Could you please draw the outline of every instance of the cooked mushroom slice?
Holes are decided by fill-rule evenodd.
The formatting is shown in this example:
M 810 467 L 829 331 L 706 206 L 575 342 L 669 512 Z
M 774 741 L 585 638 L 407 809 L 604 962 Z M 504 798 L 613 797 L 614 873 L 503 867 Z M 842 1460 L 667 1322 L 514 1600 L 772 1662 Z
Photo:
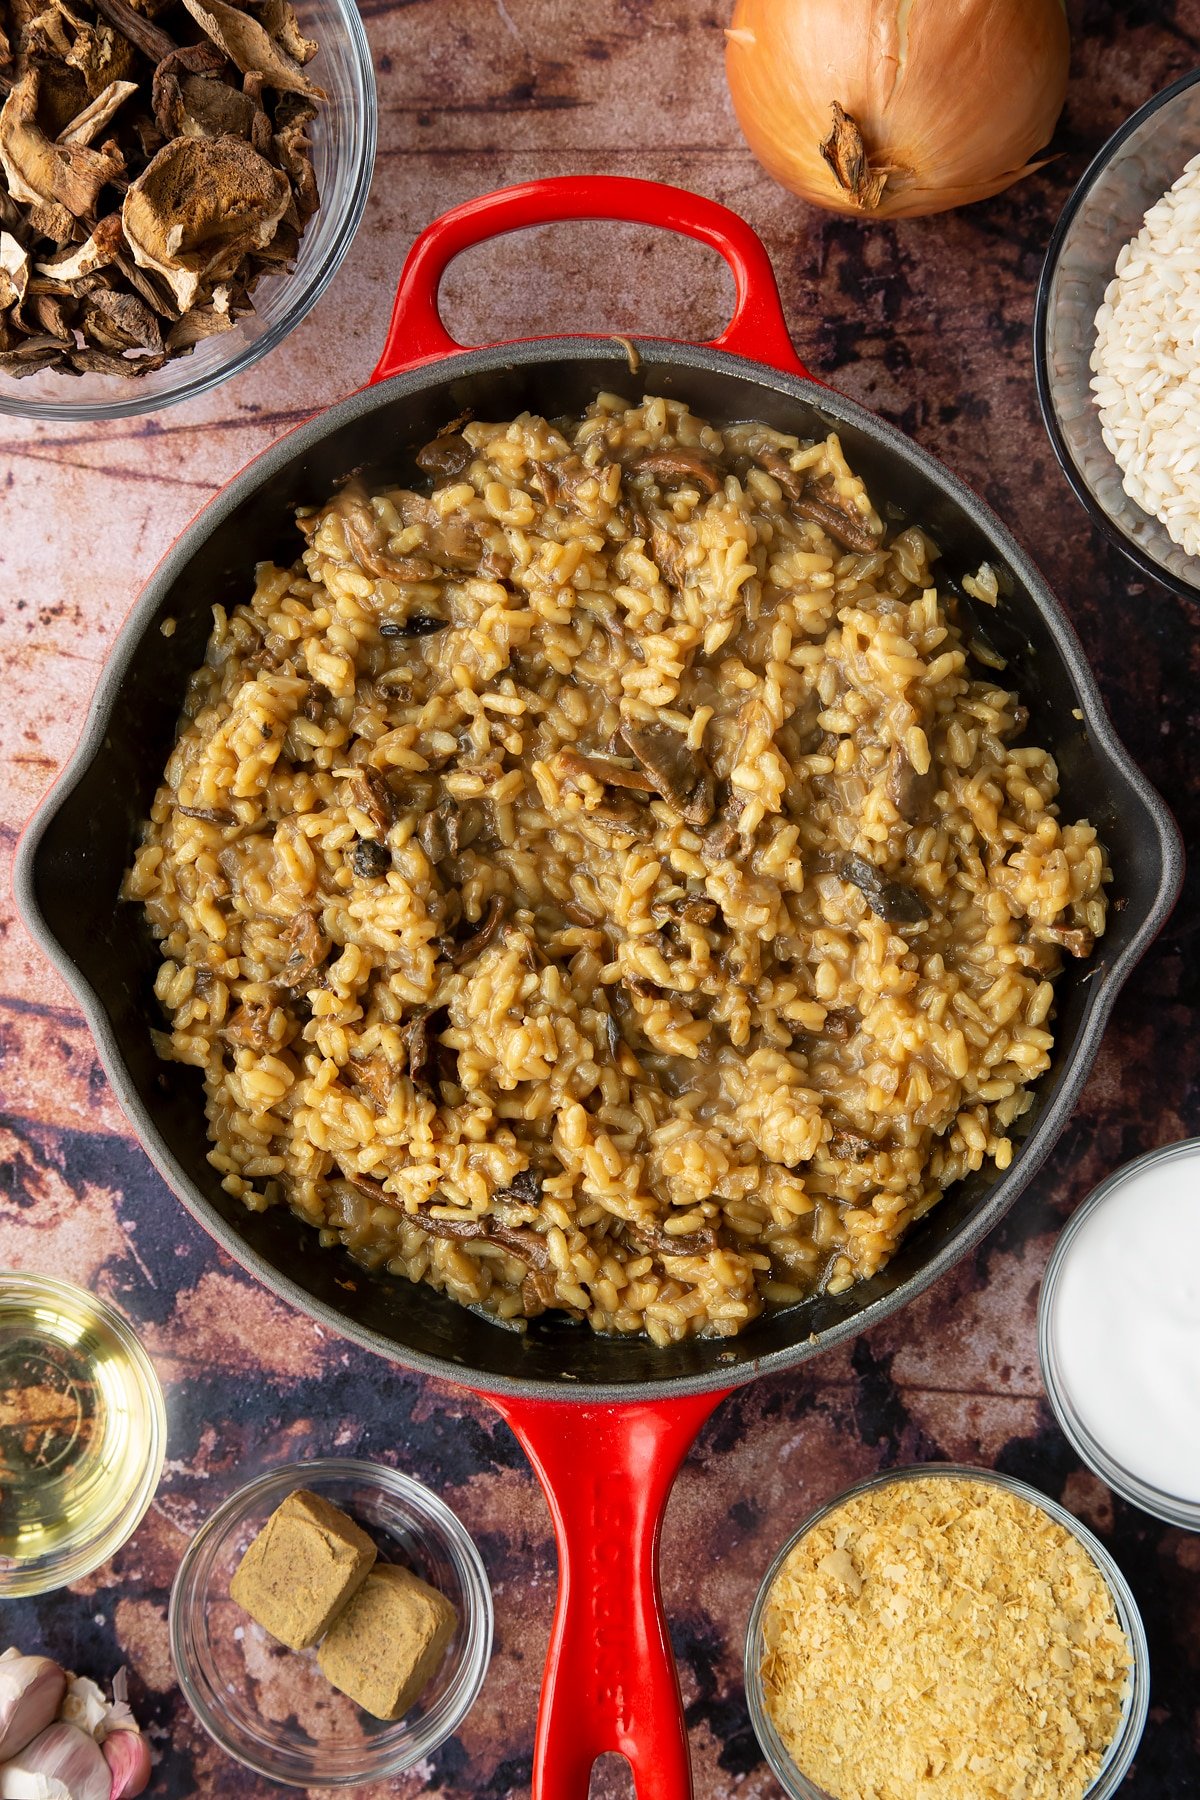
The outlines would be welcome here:
M 654 783 L 644 770 L 613 758 L 585 754 L 568 747 L 558 750 L 554 760 L 560 774 L 567 780 L 581 776 L 588 776 L 603 786 L 614 787 L 647 794 L 657 791 Z
M 852 1009 L 831 1009 L 826 1014 L 825 1023 L 821 1034 L 838 1042 L 847 1042 L 853 1034 L 858 1022 L 858 1015 Z
M 437 1041 L 441 1031 L 445 1029 L 448 1022 L 448 1014 L 445 1008 L 429 1008 L 416 1012 L 403 1028 L 401 1038 L 406 1058 L 406 1073 L 414 1084 L 434 1085 L 428 1080 L 436 1065 L 441 1047 Z
M 869 528 L 861 514 L 806 492 L 793 503 L 793 510 L 803 517 L 816 522 L 829 537 L 847 549 L 862 552 L 869 552 L 879 548 L 881 538 Z
M 458 945 L 449 958 L 452 967 L 457 969 L 478 958 L 496 936 L 507 910 L 507 903 L 502 895 L 492 894 L 482 919 L 471 935 Z
M 539 1204 L 542 1194 L 542 1184 L 540 1176 L 530 1167 L 516 1173 L 507 1187 L 496 1189 L 493 1199 L 509 1198 L 523 1204 L 534 1205 Z
M 709 496 L 714 495 L 723 484 L 723 476 L 711 457 L 702 452 L 676 447 L 662 449 L 644 454 L 631 465 L 630 473 L 649 473 L 662 486 L 671 486 L 686 482 L 694 482 Z
M 331 942 L 321 934 L 315 912 L 306 908 L 298 913 L 283 935 L 292 952 L 279 979 L 279 986 L 300 994 L 315 985 L 317 975 L 329 952 Z
M 929 907 L 914 889 L 886 876 L 874 865 L 859 857 L 847 857 L 842 862 L 838 871 L 843 878 L 859 888 L 872 911 L 889 923 L 914 924 L 929 918 Z
M 1056 925 L 1036 926 L 1031 934 L 1035 940 L 1060 947 L 1073 957 L 1084 958 L 1091 955 L 1095 947 L 1095 934 L 1087 927 L 1069 927 Z
M 732 855 L 740 836 L 737 823 L 744 808 L 744 803 L 739 795 L 722 782 L 723 793 L 719 797 L 716 818 L 704 835 L 702 842 L 703 853 L 708 862 L 728 859 Z
M 269 1029 L 274 1007 L 266 999 L 242 1002 L 220 1029 L 220 1036 L 230 1043 L 263 1052 L 280 1046 L 284 1039 L 273 1039 Z
M 895 742 L 890 753 L 885 787 L 887 794 L 900 817 L 910 824 L 926 822 L 932 815 L 934 798 L 938 787 L 938 775 L 932 764 L 925 774 L 919 775 L 903 747 Z
M 461 433 L 447 433 L 429 442 L 416 455 L 417 464 L 425 473 L 437 476 L 452 477 L 460 475 L 470 465 L 475 453 Z
M 875 1152 L 876 1146 L 871 1139 L 851 1131 L 838 1131 L 833 1134 L 828 1144 L 829 1155 L 849 1161 L 859 1162 Z
M 354 873 L 364 879 L 380 879 L 389 871 L 392 861 L 391 854 L 386 845 L 371 839 L 361 839 L 356 845 L 351 858 Z
M 344 1068 L 344 1077 L 358 1092 L 366 1094 L 379 1113 L 387 1109 L 397 1086 L 397 1074 L 382 1054 L 376 1053 L 361 1060 L 352 1059 Z
M 388 619 L 382 620 L 379 627 L 380 635 L 386 639 L 407 638 L 418 638 L 433 635 L 447 628 L 448 621 L 430 614 L 416 613 L 401 621 Z
M 94 213 L 101 189 L 124 169 L 124 161 L 118 152 L 96 151 L 81 143 L 55 143 L 45 136 L 37 122 L 40 71 L 35 64 L 13 86 L 0 111 L 0 159 L 12 199 L 23 204 L 60 206 L 75 218 Z
M 127 191 L 122 208 L 123 230 L 138 264 L 164 277 L 181 312 L 191 309 L 201 284 L 232 272 L 247 254 L 268 244 L 291 200 L 288 179 L 237 137 L 227 136 L 216 139 L 180 138 L 166 144 Z
M 175 811 L 182 815 L 193 819 L 226 827 L 234 824 L 234 817 L 230 812 L 216 809 L 188 806 L 176 802 Z
M 370 767 L 357 770 L 351 782 L 354 801 L 369 818 L 380 838 L 385 837 L 396 817 L 396 801 L 385 775 L 379 770 Z
M 670 727 L 625 721 L 620 728 L 620 735 L 629 749 L 646 771 L 663 799 L 693 827 L 703 829 L 712 821 L 715 809 L 714 779 L 699 753 L 690 749 L 681 735 Z
M 627 1225 L 629 1235 L 659 1256 L 666 1255 L 693 1255 L 704 1254 L 717 1248 L 719 1239 L 717 1229 L 710 1227 L 694 1233 L 670 1234 L 653 1225 L 638 1222 Z
M 805 477 L 793 469 L 787 457 L 777 449 L 766 447 L 756 453 L 755 459 L 763 470 L 777 482 L 787 498 L 795 502 L 803 497 L 805 486 Z
M 321 98 L 326 96 L 305 74 L 301 63 L 261 25 L 246 12 L 221 0 L 183 0 L 184 5 L 208 37 L 220 47 L 241 72 L 259 74 L 266 84 L 281 92 L 297 92 Z
M 701 895 L 684 895 L 673 900 L 654 904 L 651 908 L 651 915 L 655 922 L 660 925 L 679 920 L 704 926 L 712 925 L 719 915 L 720 909 L 717 903 Z
M 459 816 L 456 804 L 449 796 L 443 796 L 434 809 L 425 813 L 416 829 L 416 836 L 429 861 L 436 866 L 450 856 L 456 855 L 459 848 Z

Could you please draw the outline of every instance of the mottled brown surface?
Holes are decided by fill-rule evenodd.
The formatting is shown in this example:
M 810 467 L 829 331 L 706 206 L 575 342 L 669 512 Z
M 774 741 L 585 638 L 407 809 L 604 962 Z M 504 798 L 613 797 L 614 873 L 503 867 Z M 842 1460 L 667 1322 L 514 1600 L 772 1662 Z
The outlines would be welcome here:
M 902 425 L 985 495 L 1038 558 L 1085 640 L 1121 734 L 1197 840 L 1200 788 L 1190 750 L 1200 718 L 1200 609 L 1142 581 L 1089 527 L 1058 472 L 1037 418 L 1029 348 L 1034 285 L 1051 223 L 1092 149 L 1143 98 L 1200 59 L 1200 4 L 1072 7 L 1077 49 L 1059 162 L 1012 193 L 961 213 L 869 231 L 807 211 L 764 177 L 741 144 L 724 95 L 719 48 L 726 7 L 693 0 L 366 0 L 381 93 L 382 146 L 368 218 L 338 281 L 298 333 L 254 371 L 203 400 L 138 422 L 47 428 L 0 422 L 0 655 L 6 675 L 0 806 L 2 856 L 71 748 L 113 633 L 159 554 L 220 483 L 287 426 L 363 381 L 375 362 L 394 275 L 416 230 L 441 208 L 512 179 L 592 169 L 657 176 L 708 192 L 740 209 L 767 238 L 797 343 L 816 371 Z M 266 1462 L 341 1449 L 392 1460 L 441 1490 L 479 1538 L 496 1592 L 499 1644 L 482 1698 L 458 1737 L 388 1793 L 493 1800 L 527 1793 L 537 1688 L 555 1584 L 547 1518 L 511 1435 L 480 1401 L 393 1370 L 287 1311 L 223 1259 L 167 1192 L 127 1134 L 72 1001 L 0 900 L 0 1261 L 60 1272 L 116 1298 L 138 1323 L 169 1389 L 170 1441 L 165 1481 L 143 1527 L 115 1562 L 69 1593 L 4 1608 L 0 1631 L 104 1673 L 126 1660 L 162 1759 L 154 1794 L 258 1800 L 273 1790 L 221 1759 L 174 1692 L 164 1631 L 167 1590 L 185 1540 L 227 1490 Z M 1081 1107 L 1035 1186 L 979 1253 L 898 1318 L 845 1350 L 738 1394 L 718 1411 L 684 1471 L 665 1526 L 664 1569 L 701 1800 L 777 1794 L 750 1732 L 738 1675 L 744 1623 L 763 1564 L 805 1510 L 860 1474 L 921 1456 L 1001 1465 L 1066 1501 L 1111 1543 L 1143 1606 L 1156 1670 L 1150 1728 L 1125 1793 L 1133 1800 L 1183 1800 L 1200 1792 L 1200 1538 L 1163 1527 L 1113 1498 L 1075 1459 L 1051 1421 L 1038 1380 L 1034 1325 L 1037 1285 L 1058 1224 L 1101 1175 L 1141 1151 L 1200 1130 L 1196 880 L 1119 1006 Z M 697 334 L 719 327 L 730 285 L 709 254 L 627 227 L 556 228 L 473 254 L 446 281 L 446 316 L 465 340 L 579 327 Z M 609 1771 L 596 1789 L 623 1791 Z

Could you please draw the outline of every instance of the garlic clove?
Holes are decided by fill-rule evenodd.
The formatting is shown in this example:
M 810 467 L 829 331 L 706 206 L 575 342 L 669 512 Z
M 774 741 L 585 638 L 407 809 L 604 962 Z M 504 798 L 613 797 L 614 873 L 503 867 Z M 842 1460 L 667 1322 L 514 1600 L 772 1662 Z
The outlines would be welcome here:
M 94 1739 L 74 1725 L 61 1721 L 49 1725 L 14 1758 L 0 1766 L 0 1800 L 111 1800 L 112 1776 L 108 1763 Z
M 0 1761 L 14 1756 L 54 1720 L 64 1695 L 67 1679 L 64 1671 L 50 1658 L 7 1652 L 0 1659 Z
M 101 1742 L 104 1734 L 102 1729 L 109 1709 L 109 1705 L 100 1687 L 92 1679 L 68 1673 L 66 1694 L 59 1709 L 59 1716 Z
M 105 1738 L 102 1752 L 111 1772 L 111 1800 L 120 1800 L 141 1794 L 148 1784 L 151 1773 L 151 1762 L 148 1744 L 139 1731 L 117 1728 Z

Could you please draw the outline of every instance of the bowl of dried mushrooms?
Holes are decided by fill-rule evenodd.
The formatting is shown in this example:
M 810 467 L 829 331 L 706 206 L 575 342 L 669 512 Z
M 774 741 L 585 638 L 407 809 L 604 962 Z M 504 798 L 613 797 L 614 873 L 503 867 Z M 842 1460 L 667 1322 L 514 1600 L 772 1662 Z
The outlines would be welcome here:
M 362 215 L 373 167 L 378 108 L 369 46 L 353 0 L 0 0 L 0 413 L 58 419 L 113 417 L 151 411 L 206 391 L 270 351 L 309 311 L 341 263 Z

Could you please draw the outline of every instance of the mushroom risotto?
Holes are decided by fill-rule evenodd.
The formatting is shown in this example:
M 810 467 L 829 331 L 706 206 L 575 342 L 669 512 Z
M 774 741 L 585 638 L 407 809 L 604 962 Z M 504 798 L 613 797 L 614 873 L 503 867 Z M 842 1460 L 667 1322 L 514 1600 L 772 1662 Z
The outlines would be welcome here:
M 935 545 L 914 525 L 888 537 L 836 437 L 803 442 L 754 423 L 715 428 L 673 401 L 600 396 L 579 419 L 456 423 L 420 452 L 417 487 L 343 492 L 298 519 L 306 546 L 294 567 L 259 566 L 253 598 L 216 621 L 124 893 L 143 904 L 163 957 L 155 991 L 172 1024 L 160 1052 L 203 1071 L 213 1165 L 250 1209 L 285 1202 L 329 1244 L 510 1322 L 556 1307 L 603 1331 L 646 1332 L 655 1342 L 738 1331 L 768 1303 L 841 1290 L 882 1267 L 908 1227 L 966 1172 L 1012 1159 L 1010 1132 L 1050 1060 L 1053 981 L 1063 955 L 1086 956 L 1105 923 L 1105 858 L 1091 825 L 1060 820 L 1054 759 L 1021 741 L 1026 714 L 986 643 L 971 666 L 959 601 L 937 585 Z M 994 604 L 996 579 L 986 565 L 966 588 Z

